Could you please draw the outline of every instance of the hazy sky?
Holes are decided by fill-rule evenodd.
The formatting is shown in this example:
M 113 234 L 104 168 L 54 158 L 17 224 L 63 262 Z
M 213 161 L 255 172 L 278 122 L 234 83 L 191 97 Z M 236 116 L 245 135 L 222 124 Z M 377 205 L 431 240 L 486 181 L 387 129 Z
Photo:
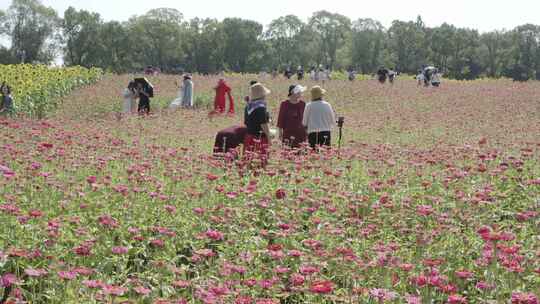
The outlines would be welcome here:
M 249 0 L 196 0 L 192 1 L 182 0 L 79 0 L 41 0 L 44 4 L 54 7 L 61 16 L 67 7 L 72 6 L 78 9 L 84 9 L 100 13 L 105 20 L 127 20 L 130 16 L 143 14 L 151 8 L 168 7 L 175 8 L 182 12 L 186 18 L 201 17 L 209 17 L 221 19 L 225 17 L 240 17 L 255 20 L 266 25 L 273 19 L 288 14 L 295 14 L 306 20 L 315 11 L 323 9 L 343 14 L 353 19 L 369 17 L 381 21 L 384 26 L 389 26 L 392 20 L 414 20 L 417 15 L 421 15 L 428 26 L 436 26 L 444 22 L 450 23 L 460 27 L 469 27 L 484 31 L 496 29 L 511 29 L 518 25 L 529 23 L 540 24 L 540 0 L 446 0 L 440 1 L 382 0 L 312 0 L 308 1 L 280 0 L 261 1 Z M 6 9 L 12 0 L 0 0 L 0 9 Z

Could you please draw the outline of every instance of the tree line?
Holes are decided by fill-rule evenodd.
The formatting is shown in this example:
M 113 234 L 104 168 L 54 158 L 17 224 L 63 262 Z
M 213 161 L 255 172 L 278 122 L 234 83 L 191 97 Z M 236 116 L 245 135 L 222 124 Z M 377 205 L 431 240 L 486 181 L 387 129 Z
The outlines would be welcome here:
M 540 79 L 540 25 L 526 24 L 511 30 L 497 30 L 480 34 L 476 29 L 461 28 L 445 23 L 437 27 L 427 27 L 420 17 L 413 21 L 393 21 L 388 29 L 372 18 L 352 20 L 345 16 L 327 11 L 316 12 L 305 22 L 295 15 L 284 16 L 274 20 L 266 27 L 255 21 L 228 17 L 223 20 L 195 18 L 187 21 L 180 11 L 170 8 L 152 9 L 143 15 L 135 16 L 124 22 L 112 21 L 105 22 L 98 13 L 68 8 L 61 17 L 54 9 L 45 6 L 38 0 L 14 0 L 6 11 L 0 11 L 0 34 L 11 40 L 11 48 L 0 47 L 0 63 L 36 62 L 48 64 L 61 54 L 65 65 L 78 65 L 86 67 L 99 67 L 112 72 L 122 73 L 140 70 L 147 66 L 153 66 L 167 72 L 186 71 L 204 73 L 213 73 L 225 70 L 237 72 L 255 72 L 301 66 L 307 69 L 312 66 L 327 65 L 334 69 L 353 68 L 361 73 L 371 74 L 381 65 L 406 73 L 415 73 L 424 64 L 434 64 L 449 77 L 457 79 L 474 79 L 480 77 L 510 77 L 516 80 Z

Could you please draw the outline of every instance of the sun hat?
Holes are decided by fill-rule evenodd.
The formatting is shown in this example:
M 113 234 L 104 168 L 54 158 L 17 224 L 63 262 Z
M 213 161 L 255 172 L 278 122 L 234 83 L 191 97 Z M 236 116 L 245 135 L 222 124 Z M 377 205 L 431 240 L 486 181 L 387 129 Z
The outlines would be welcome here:
M 317 100 L 322 99 L 322 97 L 326 94 L 326 90 L 323 89 L 319 86 L 313 86 L 311 90 L 311 94 L 312 100 Z
M 289 88 L 288 95 L 289 97 L 293 95 L 293 94 L 297 94 L 305 92 L 307 88 L 300 85 L 291 85 Z
M 252 101 L 263 99 L 269 94 L 272 92 L 260 83 L 257 83 L 252 86 L 251 87 L 251 92 L 250 96 Z

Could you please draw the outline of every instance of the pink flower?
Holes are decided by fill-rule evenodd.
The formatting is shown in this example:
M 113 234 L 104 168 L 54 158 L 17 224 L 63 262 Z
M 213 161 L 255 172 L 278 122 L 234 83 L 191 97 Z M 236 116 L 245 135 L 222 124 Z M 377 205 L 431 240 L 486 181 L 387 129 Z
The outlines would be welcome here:
M 422 304 L 421 298 L 419 296 L 407 295 L 405 299 L 407 304 Z
M 134 288 L 134 291 L 138 294 L 143 295 L 147 295 L 151 293 L 151 290 L 146 288 L 142 286 L 137 286 L 139 287 Z
M 13 274 L 11 273 L 7 273 L 3 275 L 2 276 L 0 279 L 0 285 L 5 288 L 9 287 L 19 282 L 18 281 L 17 277 Z
M 106 285 L 102 287 L 102 290 L 105 295 L 121 296 L 124 295 L 128 290 L 128 289 L 124 287 L 111 285 Z
M 456 271 L 456 276 L 462 279 L 469 279 L 469 278 L 473 277 L 473 273 L 469 271 L 465 270 L 460 270 L 462 271 Z
M 328 294 L 332 292 L 333 290 L 333 283 L 330 281 L 316 281 L 311 284 L 310 290 L 312 293 L 321 294 Z
M 289 280 L 292 285 L 298 287 L 298 286 L 302 286 L 304 284 L 305 280 L 304 276 L 303 276 L 299 274 L 293 274 L 290 278 Z
M 77 278 L 77 273 L 72 271 L 60 271 L 57 273 L 60 278 L 66 280 L 73 280 Z
M 112 253 L 116 255 L 120 255 L 127 254 L 129 250 L 127 247 L 113 247 L 112 249 Z
M 47 271 L 43 269 L 39 269 L 27 268 L 24 273 L 30 277 L 39 277 L 47 275 Z
M 165 208 L 168 213 L 172 214 L 176 213 L 176 209 L 177 210 L 175 206 L 170 205 L 166 205 Z
M 219 241 L 223 240 L 224 236 L 223 233 L 220 232 L 216 230 L 208 230 L 205 234 L 206 237 L 213 240 L 218 241 Z
M 105 284 L 103 282 L 96 280 L 85 280 L 81 283 L 84 285 L 89 288 L 93 289 L 102 288 Z
M 276 191 L 275 195 L 277 199 L 281 200 L 286 198 L 286 191 L 283 189 L 281 188 L 277 190 Z
M 182 289 L 188 288 L 191 284 L 189 281 L 178 280 L 178 281 L 173 282 L 172 285 L 173 286 L 177 288 Z
M 300 273 L 304 275 L 308 275 L 312 274 L 317 273 L 320 271 L 317 267 L 309 265 L 304 265 L 306 266 L 301 266 L 299 270 L 300 270 Z
M 483 281 L 480 281 L 475 285 L 477 289 L 482 290 L 486 290 L 493 289 L 493 287 L 492 285 L 488 283 Z
M 160 248 L 164 247 L 165 244 L 163 240 L 159 239 L 154 239 L 156 240 L 152 240 L 150 243 L 152 247 Z
M 86 180 L 88 184 L 91 184 L 92 185 L 96 183 L 97 179 L 97 177 L 95 176 L 88 176 Z
M 236 304 L 252 304 L 254 299 L 248 296 L 240 296 L 236 298 L 235 303 Z
M 463 297 L 459 295 L 452 295 L 448 297 L 448 303 L 451 304 L 466 304 L 467 302 L 466 298 Z
M 511 303 L 514 304 L 537 304 L 539 303 L 538 299 L 535 294 L 531 293 L 526 293 L 514 292 L 513 294 L 512 292 Z
M 383 289 L 375 288 L 369 291 L 370 296 L 379 300 L 383 300 L 386 301 L 395 299 L 397 296 L 398 295 L 394 292 Z

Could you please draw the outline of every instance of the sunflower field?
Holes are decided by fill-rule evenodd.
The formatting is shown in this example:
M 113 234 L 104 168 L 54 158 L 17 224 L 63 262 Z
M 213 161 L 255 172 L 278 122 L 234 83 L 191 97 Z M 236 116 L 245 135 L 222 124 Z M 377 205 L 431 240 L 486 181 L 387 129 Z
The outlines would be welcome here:
M 95 68 L 88 69 L 83 67 L 53 68 L 43 65 L 20 64 L 18 65 L 0 65 L 0 82 L 5 82 L 12 87 L 12 94 L 15 101 L 14 105 L 17 112 L 36 117 L 42 117 L 51 110 L 56 108 L 60 101 L 60 97 L 70 93 L 72 90 L 81 86 L 94 83 L 102 77 L 103 73 L 101 69 Z

